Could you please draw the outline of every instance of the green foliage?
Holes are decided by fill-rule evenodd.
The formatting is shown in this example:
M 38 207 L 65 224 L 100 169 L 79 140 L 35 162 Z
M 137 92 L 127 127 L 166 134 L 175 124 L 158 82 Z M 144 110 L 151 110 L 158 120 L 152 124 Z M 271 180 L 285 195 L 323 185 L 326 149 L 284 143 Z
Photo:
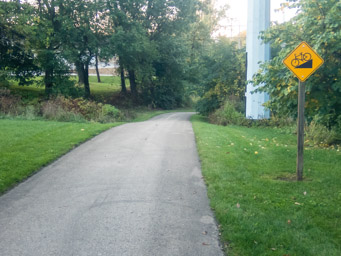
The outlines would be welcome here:
M 113 106 L 109 104 L 104 104 L 102 107 L 102 112 L 100 117 L 100 121 L 103 122 L 111 122 L 114 120 L 119 121 L 123 119 L 123 115 L 121 111 Z
M 288 22 L 278 25 L 276 24 L 263 34 L 263 39 L 267 42 L 271 42 L 272 47 L 279 53 L 270 61 L 263 64 L 262 68 L 254 78 L 255 85 L 263 85 L 260 90 L 270 93 L 270 101 L 266 104 L 274 114 L 281 116 L 289 115 L 296 116 L 297 106 L 297 91 L 298 81 L 286 67 L 282 64 L 282 60 L 302 41 L 306 41 L 325 60 L 325 64 L 320 68 L 306 81 L 306 116 L 309 122 L 316 115 L 329 117 L 326 119 L 319 119 L 323 124 L 330 127 L 336 125 L 336 121 L 341 114 L 341 84 L 340 80 L 341 74 L 341 21 L 340 17 L 341 7 L 340 1 L 336 0 L 323 1 L 309 0 L 302 0 L 298 1 L 294 1 L 291 6 L 300 8 L 298 14 Z
M 227 125 L 231 124 L 238 125 L 248 126 L 252 123 L 251 122 L 250 120 L 246 119 L 245 115 L 240 112 L 237 111 L 234 104 L 229 101 L 226 101 L 225 104 L 209 116 L 210 121 L 215 124 L 222 125 Z
M 232 42 L 225 38 L 220 38 L 218 41 L 211 44 L 206 56 L 203 56 L 202 61 L 205 67 L 200 74 L 202 83 L 201 85 L 202 99 L 198 101 L 196 109 L 202 114 L 207 115 L 211 113 L 224 104 L 225 100 L 232 97 L 240 102 L 244 102 L 245 84 L 245 57 L 242 50 L 238 50 L 235 42 Z
M 41 107 L 42 114 L 44 118 L 52 120 L 63 121 L 85 121 L 110 122 L 118 121 L 122 120 L 123 116 L 120 111 L 113 106 L 106 104 L 99 103 L 81 98 L 71 99 L 73 98 L 66 98 L 62 96 L 57 97 L 44 102 Z
M 338 126 L 339 127 L 335 126 L 331 128 L 327 128 L 326 126 L 322 125 L 317 116 L 316 115 L 311 123 L 305 127 L 305 137 L 306 143 L 310 145 L 325 146 L 329 146 L 333 144 L 340 143 L 341 141 L 341 123 L 339 119 L 339 123 Z
M 12 94 L 7 88 L 2 88 L 0 91 L 0 115 L 3 117 L 11 117 L 16 116 L 28 119 L 41 119 L 41 118 L 58 121 L 77 122 L 93 121 L 100 122 L 113 122 L 122 120 L 124 117 L 120 110 L 111 105 L 99 103 L 81 98 L 67 98 L 63 96 L 52 97 L 48 100 L 43 101 L 35 100 L 37 101 L 30 100 L 25 103 L 21 100 L 21 96 Z
M 1 1 L 0 4 L 0 78 L 0 82 L 2 86 L 9 86 L 7 79 L 13 79 L 19 80 L 19 85 L 29 84 L 29 79 L 33 77 L 38 72 L 38 68 L 34 63 L 34 57 L 32 51 L 25 46 L 25 19 L 15 14 L 19 11 L 25 13 L 30 10 L 29 6 L 25 4 L 20 6 L 16 1 Z
M 44 74 L 44 80 L 45 92 L 47 96 L 62 94 L 74 97 L 82 96 L 80 90 L 68 76 L 72 63 L 79 74 L 80 84 L 84 84 L 84 97 L 91 97 L 88 73 L 89 65 L 95 55 L 107 61 L 117 56 L 121 67 L 129 76 L 131 94 L 127 93 L 125 97 L 131 97 L 134 103 L 143 103 L 149 106 L 168 109 L 183 106 L 196 89 L 193 85 L 202 80 L 202 73 L 211 74 L 211 70 L 207 70 L 203 66 L 212 64 L 213 58 L 217 59 L 215 66 L 218 79 L 213 83 L 222 85 L 216 87 L 220 98 L 229 93 L 223 88 L 227 82 L 232 85 L 237 84 L 228 77 L 232 74 L 225 74 L 220 66 L 220 62 L 224 63 L 225 58 L 231 58 L 232 48 L 228 51 L 216 52 L 210 63 L 201 60 L 204 55 L 199 53 L 205 51 L 212 40 L 210 35 L 219 18 L 213 10 L 211 2 L 198 0 L 177 1 L 159 0 L 151 1 L 141 0 L 135 1 L 117 0 L 77 1 L 46 0 L 48 1 L 29 2 L 11 1 L 7 4 L 13 9 L 3 21 L 5 23 L 11 19 L 16 20 L 21 33 L 27 39 L 24 43 L 25 49 L 34 63 Z M 6 36 L 11 33 L 6 31 Z M 188 88 L 190 92 L 184 91 Z
M 199 100 L 196 104 L 195 107 L 196 111 L 200 113 L 202 115 L 208 116 L 209 114 L 213 112 L 220 107 L 220 103 L 218 99 L 218 96 L 214 94 L 213 95 L 209 94 L 207 94 Z

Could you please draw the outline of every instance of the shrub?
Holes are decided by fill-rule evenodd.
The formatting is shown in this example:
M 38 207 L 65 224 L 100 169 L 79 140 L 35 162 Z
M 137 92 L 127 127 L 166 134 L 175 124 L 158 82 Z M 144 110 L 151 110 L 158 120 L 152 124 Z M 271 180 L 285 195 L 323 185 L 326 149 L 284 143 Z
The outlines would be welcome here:
M 21 114 L 22 110 L 21 101 L 20 96 L 16 96 L 12 95 L 11 94 L 10 90 L 6 88 L 0 88 L 0 111 L 2 114 L 9 115 L 17 115 Z
M 69 110 L 65 108 L 64 109 L 62 104 L 61 106 L 59 99 L 53 99 L 55 100 L 50 100 L 43 103 L 41 107 L 42 116 L 47 119 L 59 121 L 69 121 L 80 122 L 85 121 L 84 117 L 83 117 L 79 114 Z
M 229 101 L 226 101 L 224 105 L 209 116 L 210 121 L 213 123 L 221 125 L 235 124 L 236 125 L 250 126 L 250 125 L 252 121 L 245 118 L 244 114 L 241 113 L 237 111 L 234 105 L 234 104 Z
M 321 124 L 319 124 L 315 117 L 314 119 L 309 125 L 305 127 L 305 132 L 307 143 L 311 145 L 327 146 L 341 142 L 341 130 L 336 127 L 328 128 L 325 126 Z
M 122 119 L 122 113 L 117 109 L 115 107 L 108 104 L 97 103 L 93 101 L 87 100 L 80 98 L 74 99 L 66 98 L 62 96 L 58 96 L 43 103 L 41 107 L 42 116 L 45 118 L 50 119 L 61 121 L 82 121 L 89 120 L 87 121 L 110 122 L 120 120 Z
M 217 96 L 216 95 L 212 95 L 210 96 L 206 96 L 204 97 L 199 100 L 198 101 L 195 106 L 195 110 L 201 114 L 202 115 L 208 116 L 218 108 L 219 108 L 220 104 L 220 103 Z
M 104 104 L 102 107 L 102 112 L 100 118 L 99 116 L 99 121 L 102 122 L 119 121 L 123 119 L 123 115 L 122 112 L 115 107 L 109 104 Z

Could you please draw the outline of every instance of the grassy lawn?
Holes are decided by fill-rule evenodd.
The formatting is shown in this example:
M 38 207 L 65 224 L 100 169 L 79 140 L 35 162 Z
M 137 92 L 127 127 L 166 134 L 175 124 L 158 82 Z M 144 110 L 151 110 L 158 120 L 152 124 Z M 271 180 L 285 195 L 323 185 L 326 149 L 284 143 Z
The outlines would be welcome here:
M 192 118 L 204 177 L 208 187 L 208 194 L 218 222 L 220 226 L 221 238 L 228 255 L 286 255 L 337 256 L 341 254 L 341 151 L 311 148 L 305 150 L 304 182 L 295 182 L 296 154 L 296 136 L 283 133 L 279 129 L 261 128 L 249 128 L 233 126 L 223 127 L 210 124 L 197 115 Z
M 29 176 L 40 168 L 61 156 L 77 145 L 111 127 L 118 125 L 118 123 L 110 124 L 86 123 L 69 123 L 45 121 L 11 120 L 2 119 L 0 122 L 0 187 L 0 194 L 13 186 L 17 183 Z
M 121 90 L 120 81 L 120 77 L 116 76 L 101 76 L 101 83 L 97 82 L 97 76 L 89 76 L 90 89 L 92 96 L 96 98 L 103 97 L 107 96 L 109 94 L 116 93 Z M 18 86 L 16 81 L 13 81 L 10 90 L 17 94 L 21 95 L 24 99 L 43 98 L 44 96 L 44 86 L 38 86 L 37 84 L 33 84 L 29 86 Z M 129 88 L 129 79 L 126 79 L 126 84 Z M 42 77 L 38 77 L 40 78 L 36 78 L 37 81 L 42 79 Z M 78 79 L 75 75 L 72 79 Z
M 89 76 L 90 88 L 91 89 L 93 93 L 105 93 L 116 92 L 121 90 L 121 87 L 120 82 L 121 84 L 120 77 L 118 76 L 102 76 L 101 79 L 101 83 L 98 83 L 97 81 L 97 77 L 95 76 Z M 126 84 L 129 88 L 129 81 L 130 80 L 126 79 Z

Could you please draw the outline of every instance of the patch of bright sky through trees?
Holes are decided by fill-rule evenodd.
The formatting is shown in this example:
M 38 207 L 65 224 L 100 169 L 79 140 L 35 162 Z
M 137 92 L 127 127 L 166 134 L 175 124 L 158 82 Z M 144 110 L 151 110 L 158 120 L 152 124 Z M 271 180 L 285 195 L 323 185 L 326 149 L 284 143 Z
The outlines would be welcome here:
M 227 19 L 224 19 L 220 22 L 218 31 L 215 34 L 218 36 L 237 37 L 241 32 L 245 32 L 247 27 L 247 12 L 248 0 L 215 0 L 215 8 L 219 9 L 226 4 L 231 7 L 227 10 Z M 270 0 L 271 16 L 271 21 L 275 21 L 281 23 L 289 20 L 296 15 L 297 9 L 281 8 L 281 4 L 287 2 L 284 0 Z

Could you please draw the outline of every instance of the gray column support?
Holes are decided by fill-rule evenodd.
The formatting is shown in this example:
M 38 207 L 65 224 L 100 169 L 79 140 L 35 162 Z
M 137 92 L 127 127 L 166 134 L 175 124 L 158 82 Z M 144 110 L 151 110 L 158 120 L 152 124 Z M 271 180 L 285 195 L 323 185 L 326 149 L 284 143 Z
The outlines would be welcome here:
M 247 43 L 246 47 L 247 55 L 247 80 L 251 80 L 253 76 L 259 69 L 259 62 L 263 62 L 270 59 L 270 48 L 269 44 L 263 44 L 261 39 L 259 39 L 259 33 L 265 30 L 269 27 L 270 23 L 270 0 L 248 0 L 248 12 L 247 35 Z M 253 119 L 269 118 L 270 114 L 269 110 L 265 109 L 262 105 L 269 100 L 269 95 L 266 93 L 251 93 L 256 89 L 250 82 L 247 86 L 246 95 L 246 117 Z

